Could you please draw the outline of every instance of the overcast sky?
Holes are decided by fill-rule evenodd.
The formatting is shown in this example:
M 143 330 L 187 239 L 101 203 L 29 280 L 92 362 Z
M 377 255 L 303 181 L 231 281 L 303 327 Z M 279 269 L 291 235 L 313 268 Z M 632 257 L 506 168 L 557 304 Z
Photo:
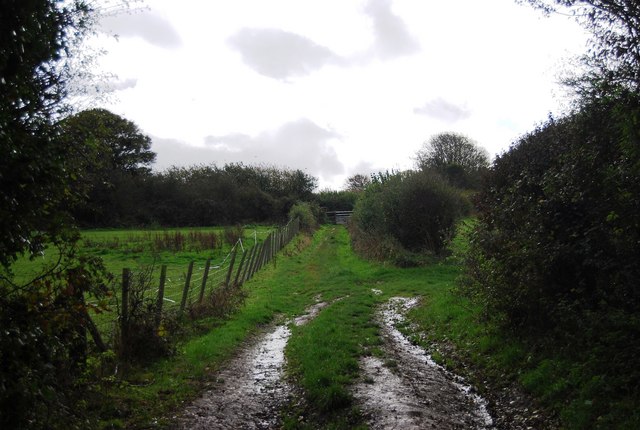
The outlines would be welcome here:
M 103 18 L 100 33 L 92 42 L 107 52 L 100 59 L 100 68 L 117 76 L 109 83 L 115 98 L 102 106 L 133 121 L 152 139 L 157 158 L 155 169 L 198 164 L 240 162 L 301 169 L 319 179 L 320 188 L 340 189 L 348 175 L 390 169 L 412 168 L 415 153 L 431 135 L 446 131 L 463 132 L 488 150 L 492 156 L 507 149 L 516 138 L 545 120 L 550 112 L 560 113 L 566 104 L 558 79 L 574 57 L 584 52 L 586 36 L 574 22 L 564 16 L 545 17 L 531 7 L 516 4 L 514 0 L 218 0 L 145 0 L 145 10 Z

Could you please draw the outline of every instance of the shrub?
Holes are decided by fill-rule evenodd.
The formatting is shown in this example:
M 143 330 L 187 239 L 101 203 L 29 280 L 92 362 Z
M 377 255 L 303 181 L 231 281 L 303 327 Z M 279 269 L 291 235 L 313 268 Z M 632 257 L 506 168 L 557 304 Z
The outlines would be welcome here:
M 119 331 L 115 348 L 118 352 L 123 364 L 138 363 L 148 363 L 157 358 L 171 355 L 175 348 L 174 337 L 179 333 L 178 314 L 163 309 L 160 325 L 157 324 L 156 317 L 158 308 L 156 298 L 151 293 L 154 289 L 151 284 L 153 267 L 149 267 L 141 270 L 131 276 L 129 292 L 127 323 L 127 332 L 126 337 Z
M 314 195 L 314 198 L 318 205 L 328 211 L 353 210 L 358 193 L 351 191 L 342 191 L 324 190 Z
M 228 244 L 232 246 L 236 244 L 239 239 L 243 238 L 244 234 L 244 229 L 240 224 L 235 226 L 231 226 L 225 227 L 223 233 L 225 240 Z
M 296 217 L 300 219 L 300 227 L 302 231 L 309 233 L 317 229 L 318 225 L 318 216 L 320 210 L 318 206 L 307 202 L 298 202 L 292 206 L 289 212 L 289 219 L 295 219 Z
M 521 140 L 496 160 L 492 173 L 479 198 L 480 222 L 473 238 L 473 245 L 469 260 L 471 277 L 480 286 L 490 313 L 498 313 L 512 326 L 541 329 L 558 324 L 576 324 L 567 320 L 575 317 L 577 312 L 610 305 L 631 311 L 637 310 L 640 303 L 640 292 L 636 286 L 640 270 L 640 161 L 639 141 L 640 99 L 630 96 L 616 101 L 604 100 L 591 103 L 575 114 L 561 120 L 551 120 Z
M 459 192 L 438 176 L 428 172 L 407 172 L 381 176 L 363 192 L 356 204 L 352 220 L 352 228 L 357 249 L 367 250 L 369 255 L 385 259 L 399 257 L 403 261 L 412 261 L 405 255 L 401 255 L 402 250 L 418 253 L 441 254 L 454 232 L 456 219 L 469 211 L 469 205 Z M 363 246 L 366 242 L 371 246 Z
M 97 260 L 66 256 L 64 264 L 53 269 L 48 275 L 18 289 L 5 278 L 0 281 L 0 382 L 0 428 L 22 429 L 77 428 L 73 426 L 84 412 L 79 404 L 86 387 L 80 379 L 90 347 L 87 341 L 87 332 L 93 335 L 97 344 L 101 344 L 88 313 L 89 308 L 104 310 L 106 306 L 106 284 L 108 277 L 104 268 Z M 92 306 L 85 304 L 84 293 L 92 293 Z

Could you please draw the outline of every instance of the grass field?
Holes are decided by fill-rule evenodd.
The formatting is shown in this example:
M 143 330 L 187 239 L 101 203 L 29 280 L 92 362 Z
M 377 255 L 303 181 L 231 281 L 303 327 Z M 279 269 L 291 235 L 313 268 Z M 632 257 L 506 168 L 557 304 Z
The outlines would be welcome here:
M 245 304 L 228 320 L 215 323 L 205 335 L 189 340 L 179 348 L 179 353 L 172 359 L 160 362 L 139 375 L 140 380 L 154 380 L 141 386 L 126 385 L 108 393 L 112 400 L 106 403 L 127 417 L 109 421 L 109 425 L 117 424 L 128 427 L 144 426 L 150 422 L 162 423 L 184 400 L 193 397 L 210 374 L 218 368 L 248 336 L 266 324 L 298 315 L 318 299 L 331 303 L 314 321 L 302 327 L 295 327 L 287 349 L 289 375 L 305 390 L 309 410 L 314 411 L 315 424 L 330 428 L 352 428 L 359 423 L 359 414 L 352 406 L 349 386 L 358 373 L 358 356 L 376 352 L 379 344 L 378 329 L 372 318 L 376 306 L 397 295 L 424 297 L 425 306 L 431 306 L 437 297 L 448 296 L 459 270 L 453 261 L 422 268 L 400 269 L 363 261 L 352 253 L 347 232 L 343 227 L 328 226 L 322 228 L 307 247 L 298 252 L 286 251 L 291 257 L 279 259 L 276 267 L 269 266 L 244 287 L 248 295 Z M 291 428 L 300 428 L 296 418 L 302 411 L 290 410 L 284 423 Z M 436 318 L 446 320 L 457 310 L 444 308 Z M 299 243 L 290 246 L 301 248 Z
M 119 295 L 123 269 L 129 268 L 135 276 L 149 275 L 151 285 L 155 286 L 149 293 L 156 294 L 162 264 L 167 266 L 164 300 L 165 309 L 178 306 L 181 300 L 190 262 L 194 263 L 189 292 L 188 301 L 192 302 L 198 296 L 204 273 L 206 261 L 211 259 L 211 266 L 206 287 L 208 292 L 222 283 L 226 277 L 230 253 L 241 234 L 242 244 L 237 245 L 240 250 L 250 248 L 263 241 L 274 228 L 267 226 L 246 226 L 242 229 L 225 227 L 202 227 L 198 228 L 126 230 L 82 230 L 78 254 L 100 257 L 106 268 L 114 277 L 112 288 L 114 303 Z M 46 268 L 57 261 L 59 253 L 56 248 L 48 248 L 44 254 L 33 259 L 23 257 L 12 266 L 15 283 L 20 284 L 25 283 L 42 273 Z M 109 335 L 117 316 L 116 312 L 106 312 L 92 316 L 103 334 Z
M 352 253 L 348 232 L 341 226 L 324 226 L 310 239 L 300 235 L 283 250 L 285 256 L 268 266 L 242 287 L 246 300 L 228 319 L 209 318 L 198 322 L 198 333 L 180 343 L 174 356 L 133 371 L 125 378 L 108 374 L 95 388 L 93 401 L 89 400 L 88 405 L 100 422 L 99 428 L 161 428 L 171 424 L 173 416 L 201 391 L 245 340 L 268 325 L 281 322 L 303 313 L 305 308 L 320 300 L 330 303 L 317 317 L 304 326 L 294 327 L 286 350 L 288 375 L 305 393 L 305 402 L 284 411 L 285 429 L 310 428 L 349 429 L 361 426 L 362 420 L 350 394 L 350 386 L 359 374 L 358 357 L 367 354 L 379 354 L 380 338 L 373 316 L 378 306 L 394 296 L 421 296 L 421 305 L 410 312 L 410 318 L 427 337 L 419 342 L 428 349 L 435 345 L 450 345 L 446 355 L 432 350 L 436 359 L 463 375 L 470 366 L 477 370 L 475 383 L 487 380 L 519 382 L 562 419 L 565 428 L 637 428 L 638 415 L 633 398 L 626 398 L 617 408 L 599 416 L 593 405 L 606 401 L 597 397 L 598 384 L 604 383 L 601 376 L 589 374 L 588 362 L 570 362 L 551 351 L 532 351 L 515 339 L 507 337 L 483 322 L 481 308 L 454 292 L 461 267 L 459 255 L 467 246 L 463 233 L 451 244 L 453 256 L 425 267 L 402 269 L 363 260 Z M 464 233 L 471 223 L 467 221 L 460 231 Z M 111 239 L 107 232 L 93 233 Z M 179 263 L 182 256 L 169 256 Z M 127 261 L 123 258 L 113 256 L 115 261 Z

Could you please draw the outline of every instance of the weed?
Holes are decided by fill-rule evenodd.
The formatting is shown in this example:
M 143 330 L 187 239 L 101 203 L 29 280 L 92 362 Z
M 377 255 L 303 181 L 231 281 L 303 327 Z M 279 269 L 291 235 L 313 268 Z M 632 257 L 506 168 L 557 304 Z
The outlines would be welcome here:
M 244 234 L 244 230 L 242 226 L 238 225 L 234 226 L 229 226 L 224 228 L 223 235 L 226 243 L 232 246 L 236 244 L 238 240 L 242 238 Z

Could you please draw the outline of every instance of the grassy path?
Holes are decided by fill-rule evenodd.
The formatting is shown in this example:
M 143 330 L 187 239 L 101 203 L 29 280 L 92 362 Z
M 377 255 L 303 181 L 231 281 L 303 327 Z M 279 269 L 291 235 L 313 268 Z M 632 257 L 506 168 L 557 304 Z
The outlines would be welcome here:
M 316 318 L 304 326 L 294 327 L 286 352 L 288 363 L 288 376 L 302 389 L 304 401 L 289 408 L 285 413 L 285 428 L 354 428 L 362 422 L 348 389 L 358 375 L 358 358 L 367 354 L 380 354 L 379 328 L 374 321 L 374 313 L 378 305 L 395 296 L 422 296 L 424 305 L 429 307 L 428 318 L 417 318 L 422 324 L 430 325 L 437 319 L 445 329 L 459 305 L 452 303 L 448 292 L 453 285 L 458 272 L 457 265 L 444 263 L 423 268 L 399 269 L 363 261 L 352 253 L 347 232 L 343 227 L 327 226 L 318 231 L 309 246 L 294 245 L 284 252 L 290 255 L 278 258 L 276 264 L 263 271 L 245 286 L 247 298 L 244 304 L 228 321 L 205 321 L 208 332 L 181 345 L 176 356 L 137 374 L 136 380 L 110 388 L 107 393 L 111 400 L 106 402 L 100 415 L 115 417 L 104 421 L 103 428 L 141 428 L 153 423 L 157 425 L 171 424 L 173 411 L 180 411 L 183 405 L 198 394 L 245 340 L 267 325 L 302 314 L 307 307 L 319 300 L 330 303 Z M 422 309 L 416 309 L 417 316 L 426 314 Z
M 436 265 L 427 268 L 403 269 L 382 266 L 362 260 L 352 253 L 346 231 L 341 228 L 328 227 L 319 233 L 320 241 L 313 252 L 314 258 L 313 265 L 317 265 L 317 270 L 300 272 L 315 275 L 302 281 L 311 285 L 317 283 L 316 294 L 321 294 L 324 301 L 337 300 L 309 324 L 295 329 L 287 348 L 289 369 L 293 378 L 306 393 L 306 403 L 297 410 L 289 411 L 289 428 L 301 428 L 300 415 L 309 428 L 353 428 L 361 423 L 362 419 L 350 393 L 350 388 L 359 375 L 358 360 L 362 355 L 382 355 L 379 328 L 375 321 L 374 314 L 379 305 L 395 296 L 420 296 L 425 298 L 425 303 L 432 303 L 435 296 L 445 296 L 453 285 L 458 272 L 456 267 L 448 264 Z

